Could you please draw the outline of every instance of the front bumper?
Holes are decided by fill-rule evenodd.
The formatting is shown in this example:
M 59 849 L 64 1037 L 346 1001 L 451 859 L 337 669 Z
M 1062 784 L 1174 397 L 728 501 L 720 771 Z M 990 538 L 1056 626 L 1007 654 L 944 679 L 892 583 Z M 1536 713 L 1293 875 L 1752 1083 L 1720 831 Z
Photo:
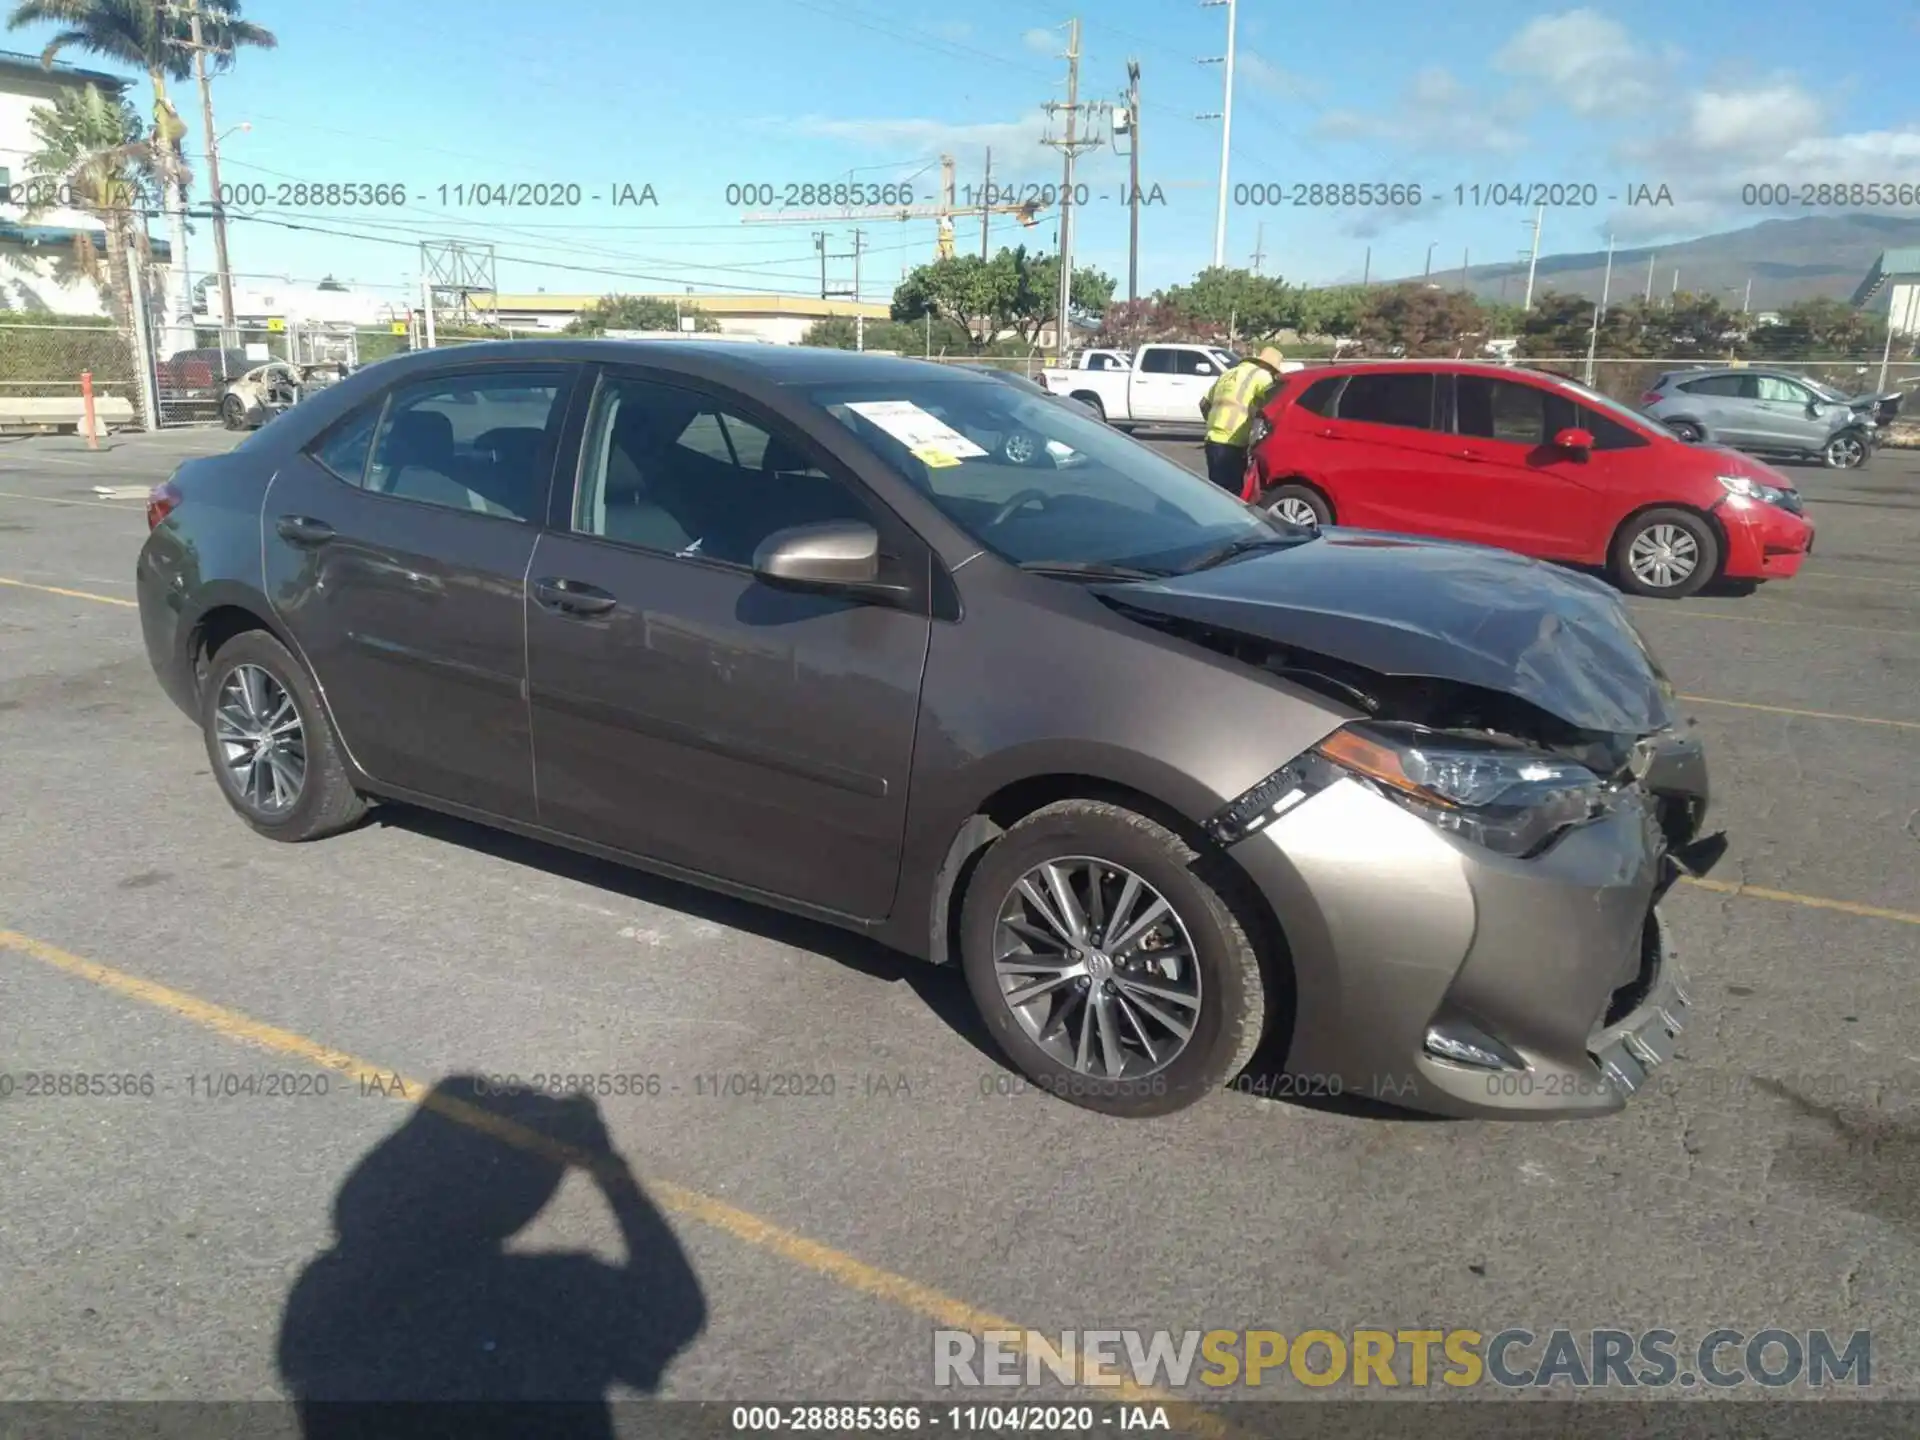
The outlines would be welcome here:
M 1627 791 L 1609 814 L 1565 835 L 1539 858 L 1513 860 L 1447 834 L 1356 780 L 1342 779 L 1287 812 L 1231 849 L 1281 917 L 1295 974 L 1295 1014 L 1286 1070 L 1326 1093 L 1359 1095 L 1426 1112 L 1463 1117 L 1556 1118 L 1617 1112 L 1653 1069 L 1671 1058 L 1689 1007 L 1685 981 L 1655 907 L 1674 874 L 1655 801 L 1641 791 Z M 1433 1033 L 1487 1039 L 1510 1062 L 1494 1069 L 1442 1057 L 1429 1044 Z
M 1740 496 L 1730 496 L 1714 510 L 1727 537 L 1727 554 L 1722 574 L 1727 578 L 1761 580 L 1786 578 L 1796 574 L 1814 546 L 1815 530 L 1810 520 L 1775 506 Z

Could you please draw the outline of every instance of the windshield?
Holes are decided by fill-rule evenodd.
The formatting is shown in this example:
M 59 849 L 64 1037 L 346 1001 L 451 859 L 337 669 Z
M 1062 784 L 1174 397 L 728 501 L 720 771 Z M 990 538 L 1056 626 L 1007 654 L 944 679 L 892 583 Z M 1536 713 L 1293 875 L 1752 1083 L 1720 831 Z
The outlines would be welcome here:
M 813 387 L 809 398 L 849 428 L 981 545 L 1015 564 L 1105 565 L 1160 571 L 1180 570 L 1241 539 L 1307 538 L 1275 524 L 1228 492 L 1069 406 L 1001 384 L 958 379 L 905 377 L 895 380 Z

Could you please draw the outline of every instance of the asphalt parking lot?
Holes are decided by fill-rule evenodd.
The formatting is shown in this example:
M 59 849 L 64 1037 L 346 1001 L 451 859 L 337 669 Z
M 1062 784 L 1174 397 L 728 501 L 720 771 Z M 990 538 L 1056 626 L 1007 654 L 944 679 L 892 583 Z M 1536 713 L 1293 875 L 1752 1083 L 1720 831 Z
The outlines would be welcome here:
M 510 1360 L 495 1345 L 546 1343 L 524 1317 L 551 1303 L 637 1337 L 608 1377 L 635 1391 L 713 1400 L 934 1399 L 931 1329 L 1472 1327 L 1872 1331 L 1872 1395 L 1920 1399 L 1920 1044 L 1913 1025 L 1920 938 L 1920 453 L 1885 452 L 1863 473 L 1798 470 L 1819 546 L 1801 577 L 1756 592 L 1632 606 L 1711 744 L 1716 814 L 1733 847 L 1708 883 L 1680 885 L 1666 905 L 1697 1004 L 1679 1059 L 1623 1115 L 1597 1123 L 1452 1123 L 1231 1092 L 1164 1121 L 1111 1121 L 1022 1088 L 985 1050 L 959 979 L 822 928 L 450 821 L 392 809 L 345 837 L 297 848 L 256 839 L 220 800 L 198 735 L 153 683 L 131 598 L 142 506 L 93 487 L 146 485 L 233 437 L 195 431 L 114 438 L 96 455 L 71 438 L 0 441 L 0 1073 L 152 1077 L 150 1095 L 9 1095 L 0 1106 L 0 1399 L 272 1398 L 285 1367 L 327 1364 L 323 1334 L 372 1334 L 392 1363 L 459 1377 Z M 620 1223 L 578 1174 L 541 1210 L 536 1159 L 450 1124 L 422 1124 L 351 1186 L 359 1162 L 416 1114 L 403 1098 L 452 1075 L 658 1076 L 659 1093 L 602 1093 L 598 1113 L 648 1200 Z M 444 1233 L 514 1229 L 530 1189 L 538 1212 L 481 1298 L 414 1295 L 404 1319 L 368 1308 L 371 1279 Z M 383 1188 L 390 1220 L 336 1254 L 331 1283 L 297 1285 L 371 1187 Z M 835 1076 L 831 1094 L 743 1094 L 742 1076 Z M 1156 442 L 1198 470 L 1197 444 Z

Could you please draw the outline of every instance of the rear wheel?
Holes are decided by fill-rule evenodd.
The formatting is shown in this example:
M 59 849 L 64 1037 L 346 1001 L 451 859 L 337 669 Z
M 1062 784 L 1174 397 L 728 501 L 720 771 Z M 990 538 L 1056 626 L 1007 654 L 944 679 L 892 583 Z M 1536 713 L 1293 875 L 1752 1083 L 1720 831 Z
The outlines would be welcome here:
M 1010 1060 L 1039 1086 L 1082 1107 L 1129 1118 L 1165 1114 L 1193 1105 L 1244 1069 L 1260 1039 L 1267 1009 L 1260 960 L 1204 858 L 1167 828 L 1130 809 L 1101 801 L 1069 800 L 1046 806 L 1012 827 L 986 854 L 968 885 L 961 921 L 961 964 L 984 1021 Z
M 1095 413 L 1098 418 L 1104 422 L 1107 418 L 1103 403 L 1098 394 L 1091 392 L 1076 392 L 1070 397 L 1078 400 L 1090 407 Z
M 1686 443 L 1695 444 L 1700 443 L 1704 438 L 1704 432 L 1698 425 L 1688 421 L 1669 422 L 1668 427 L 1675 437 Z
M 1616 583 L 1629 593 L 1658 598 L 1676 599 L 1692 595 L 1713 579 L 1720 562 L 1720 543 L 1711 525 L 1696 513 L 1676 508 L 1658 508 L 1634 517 L 1615 537 L 1610 564 Z
M 208 756 L 224 797 L 256 832 L 273 839 L 297 843 L 335 833 L 360 820 L 366 804 L 353 788 L 332 729 L 304 669 L 271 634 L 256 630 L 244 632 L 223 644 L 210 663 L 201 698 L 201 715 Z
M 233 394 L 229 394 L 223 397 L 220 407 L 221 420 L 228 430 L 240 430 L 246 428 L 246 406 L 240 396 Z
M 1264 492 L 1260 504 L 1274 517 L 1292 525 L 1303 527 L 1318 527 L 1332 524 L 1332 510 L 1325 497 L 1312 487 L 1298 483 L 1283 483 Z
M 1851 469 L 1864 467 L 1869 457 L 1869 446 L 1864 436 L 1858 431 L 1849 430 L 1836 435 L 1829 440 L 1822 453 L 1823 462 L 1829 468 Z

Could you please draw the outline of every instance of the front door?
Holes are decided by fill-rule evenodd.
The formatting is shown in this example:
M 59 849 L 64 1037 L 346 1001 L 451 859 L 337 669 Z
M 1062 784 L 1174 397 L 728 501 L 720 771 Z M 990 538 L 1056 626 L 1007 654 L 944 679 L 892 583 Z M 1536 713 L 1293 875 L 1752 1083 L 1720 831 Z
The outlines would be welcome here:
M 803 437 L 736 400 L 633 371 L 602 373 L 584 433 L 577 494 L 567 527 L 543 534 L 533 555 L 527 633 L 540 823 L 624 851 L 853 916 L 883 918 L 893 900 L 930 622 L 925 601 L 929 554 L 917 537 Z M 921 578 L 908 608 L 774 587 L 755 578 L 750 562 L 761 540 L 788 525 L 865 519 L 881 530 L 888 575 Z
M 1759 442 L 1766 449 L 1790 452 L 1802 450 L 1816 452 L 1823 448 L 1829 428 L 1828 412 L 1818 405 L 1812 391 L 1795 381 L 1780 376 L 1756 374 Z
M 1583 553 L 1592 524 L 1597 501 L 1589 478 L 1593 457 L 1558 449 L 1550 443 L 1556 434 L 1579 424 L 1578 406 L 1570 399 L 1534 384 L 1476 374 L 1460 374 L 1454 378 L 1455 430 L 1462 441 L 1446 497 L 1449 530 L 1453 538 L 1502 547 L 1540 558 L 1571 559 Z
M 1189 346 L 1146 346 L 1140 352 L 1138 369 L 1133 373 L 1130 385 L 1129 411 L 1133 420 L 1198 425 L 1204 420 L 1199 405 L 1223 372 L 1218 362 L 1203 349 Z
M 276 613 L 305 653 L 350 755 L 376 781 L 496 815 L 534 819 L 524 661 L 524 581 L 545 506 L 555 447 L 575 371 L 568 366 L 506 367 L 495 365 L 410 382 L 367 402 L 280 469 L 269 486 L 263 513 L 266 582 Z

